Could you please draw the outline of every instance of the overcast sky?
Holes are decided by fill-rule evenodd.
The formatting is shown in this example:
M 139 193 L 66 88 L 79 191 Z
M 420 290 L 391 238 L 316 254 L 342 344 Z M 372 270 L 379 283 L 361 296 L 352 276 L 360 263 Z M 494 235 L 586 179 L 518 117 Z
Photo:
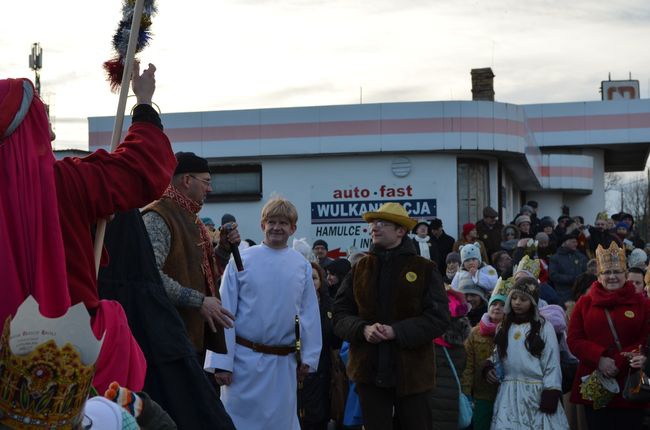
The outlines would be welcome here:
M 524 104 L 531 103 L 600 100 L 599 85 L 611 73 L 612 79 L 627 79 L 629 72 L 640 81 L 641 96 L 647 99 L 650 81 L 650 2 L 646 0 L 487 0 L 332 0 L 327 2 L 311 0 L 158 0 L 159 14 L 153 18 L 151 45 L 139 56 L 143 63 L 154 62 L 158 68 L 156 101 L 163 112 L 195 111 L 359 103 L 361 86 L 364 103 L 410 101 L 471 100 L 470 68 L 491 66 L 495 73 L 496 100 Z M 0 44 L 4 55 L 0 67 L 0 77 L 34 77 L 27 64 L 32 42 L 40 42 L 44 52 L 41 80 L 44 96 L 51 104 L 58 136 L 56 148 L 87 147 L 87 116 L 115 115 L 117 95 L 111 93 L 103 75 L 102 62 L 112 57 L 111 40 L 121 16 L 121 1 L 58 0 L 52 1 L 21 0 L 4 3 Z

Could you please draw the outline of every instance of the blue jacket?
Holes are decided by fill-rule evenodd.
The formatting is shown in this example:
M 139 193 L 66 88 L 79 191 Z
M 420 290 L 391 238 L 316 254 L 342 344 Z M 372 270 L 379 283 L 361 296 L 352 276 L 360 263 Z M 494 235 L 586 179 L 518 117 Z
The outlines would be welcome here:
M 586 271 L 588 259 L 585 255 L 578 251 L 573 251 L 565 247 L 560 247 L 554 255 L 550 257 L 549 272 L 549 278 L 556 290 L 570 289 L 573 285 L 575 280 L 578 276 Z

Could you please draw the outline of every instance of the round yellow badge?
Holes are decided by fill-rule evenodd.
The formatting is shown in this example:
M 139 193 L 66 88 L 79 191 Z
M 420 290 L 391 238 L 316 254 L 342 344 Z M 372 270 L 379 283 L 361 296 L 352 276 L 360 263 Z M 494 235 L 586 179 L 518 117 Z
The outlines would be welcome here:
M 633 311 L 629 310 L 624 313 L 624 315 L 628 318 L 633 319 L 635 317 L 635 313 Z
M 410 282 L 414 282 L 417 280 L 417 276 L 416 273 L 412 272 L 408 272 L 406 275 L 406 279 Z
M 516 331 L 518 332 L 515 332 L 513 336 L 515 340 L 519 340 L 521 338 L 522 334 L 520 331 Z

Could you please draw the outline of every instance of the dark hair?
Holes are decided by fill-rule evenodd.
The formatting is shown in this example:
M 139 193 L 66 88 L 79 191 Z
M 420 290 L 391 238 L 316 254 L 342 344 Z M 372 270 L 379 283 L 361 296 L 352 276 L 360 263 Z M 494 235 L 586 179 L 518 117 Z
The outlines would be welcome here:
M 518 316 L 511 312 L 505 315 L 502 322 L 497 330 L 494 340 L 499 356 L 502 360 L 506 358 L 508 346 L 509 330 L 512 324 L 517 324 L 529 322 L 531 326 L 530 330 L 526 338 L 525 345 L 530 354 L 540 359 L 545 345 L 545 343 L 540 334 L 541 329 L 541 325 L 544 320 L 540 317 L 541 321 L 535 318 L 536 310 L 536 305 L 531 301 L 531 306 L 527 314 L 522 316 Z
M 443 227 L 443 224 L 441 219 L 436 218 L 432 220 L 429 225 L 430 230 L 436 230 Z
M 646 273 L 642 268 L 638 267 L 632 267 L 628 269 L 628 273 L 635 273 L 640 274 L 644 277 Z
M 322 299 L 322 297 L 329 294 L 329 288 L 324 270 L 315 262 L 310 262 L 313 271 L 317 272 L 320 280 L 320 287 L 318 291 L 319 299 Z
M 576 301 L 583 295 L 584 295 L 591 286 L 597 279 L 596 275 L 586 272 L 576 278 L 572 287 L 572 298 Z
M 491 262 L 495 265 L 497 264 L 499 259 L 504 255 L 508 255 L 509 257 L 509 253 L 507 251 L 501 250 L 493 253 L 492 252 L 491 258 Z

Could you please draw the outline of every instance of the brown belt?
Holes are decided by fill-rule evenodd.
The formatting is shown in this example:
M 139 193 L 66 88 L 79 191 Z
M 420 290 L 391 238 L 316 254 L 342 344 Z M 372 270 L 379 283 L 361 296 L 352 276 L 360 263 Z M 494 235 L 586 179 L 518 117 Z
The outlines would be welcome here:
M 273 346 L 256 343 L 250 341 L 246 339 L 236 335 L 236 343 L 251 349 L 254 351 L 266 354 L 270 354 L 274 355 L 285 356 L 296 351 L 296 346 Z

